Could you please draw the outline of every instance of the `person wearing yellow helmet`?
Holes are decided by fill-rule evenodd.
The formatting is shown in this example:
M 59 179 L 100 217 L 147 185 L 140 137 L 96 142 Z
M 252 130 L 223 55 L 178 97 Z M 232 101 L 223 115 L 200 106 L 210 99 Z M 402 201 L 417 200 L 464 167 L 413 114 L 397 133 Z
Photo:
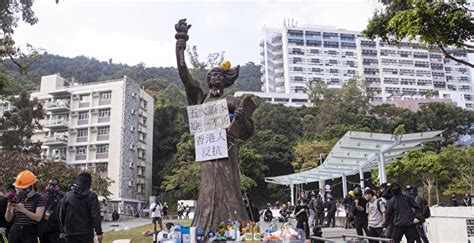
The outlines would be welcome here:
M 9 202 L 5 216 L 6 220 L 13 223 L 9 235 L 8 242 L 13 243 L 37 243 L 38 233 L 37 223 L 43 218 L 46 202 L 45 200 L 41 195 L 36 192 L 37 177 L 30 171 L 26 170 L 19 173 L 15 180 L 16 195 L 14 199 Z

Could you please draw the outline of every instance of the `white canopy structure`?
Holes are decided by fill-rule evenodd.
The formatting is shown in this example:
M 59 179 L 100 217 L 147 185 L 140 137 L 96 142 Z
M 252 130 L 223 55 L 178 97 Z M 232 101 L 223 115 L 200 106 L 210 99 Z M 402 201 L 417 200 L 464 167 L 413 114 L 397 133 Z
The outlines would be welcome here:
M 402 135 L 386 134 L 364 132 L 348 131 L 336 144 L 320 166 L 304 171 L 288 175 L 264 178 L 266 182 L 290 186 L 292 193 L 292 203 L 294 203 L 293 192 L 293 186 L 296 184 L 302 184 L 320 181 L 342 177 L 343 192 L 346 196 L 347 190 L 346 176 L 354 175 L 359 173 L 361 180 L 361 186 L 364 187 L 363 182 L 363 172 L 377 166 L 379 170 L 379 175 L 380 183 L 386 183 L 385 164 L 395 161 L 398 158 L 403 157 L 405 152 L 413 150 L 418 150 L 423 148 L 422 142 L 436 141 L 441 139 L 440 135 L 442 131 L 406 134 Z

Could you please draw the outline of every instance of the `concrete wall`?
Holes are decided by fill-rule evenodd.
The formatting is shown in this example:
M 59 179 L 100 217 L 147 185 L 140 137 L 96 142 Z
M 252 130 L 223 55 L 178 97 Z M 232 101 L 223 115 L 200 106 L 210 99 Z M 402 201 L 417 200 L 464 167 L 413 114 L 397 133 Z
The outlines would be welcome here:
M 427 228 L 427 232 L 430 242 L 456 243 L 461 242 L 468 242 L 467 225 L 466 220 L 474 220 L 474 207 L 431 207 L 431 214 L 432 216 L 428 219 L 426 224 Z M 474 237 L 469 238 L 471 242 L 474 242 Z

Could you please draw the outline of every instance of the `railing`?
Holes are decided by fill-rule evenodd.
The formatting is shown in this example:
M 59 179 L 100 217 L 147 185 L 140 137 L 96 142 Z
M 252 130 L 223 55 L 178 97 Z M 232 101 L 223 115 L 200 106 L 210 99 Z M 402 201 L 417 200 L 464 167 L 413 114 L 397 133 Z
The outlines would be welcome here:
M 66 160 L 66 156 L 65 154 L 61 154 L 59 155 L 48 155 L 47 158 L 49 160 L 61 160 L 65 161 Z
M 70 106 L 69 102 L 67 101 L 58 100 L 53 102 L 48 102 L 47 104 L 47 108 L 69 108 Z
M 69 119 L 52 119 L 54 120 L 50 120 L 46 125 L 48 126 L 63 125 L 68 126 L 69 124 Z
M 345 239 L 347 238 L 369 240 L 381 242 L 388 242 L 392 243 L 394 242 L 393 239 L 384 238 L 374 237 L 367 236 L 349 235 L 342 235 L 343 240 L 347 240 Z
M 60 136 L 55 136 L 51 137 L 47 137 L 42 141 L 45 143 L 51 143 L 60 142 L 67 143 L 68 141 L 68 137 Z

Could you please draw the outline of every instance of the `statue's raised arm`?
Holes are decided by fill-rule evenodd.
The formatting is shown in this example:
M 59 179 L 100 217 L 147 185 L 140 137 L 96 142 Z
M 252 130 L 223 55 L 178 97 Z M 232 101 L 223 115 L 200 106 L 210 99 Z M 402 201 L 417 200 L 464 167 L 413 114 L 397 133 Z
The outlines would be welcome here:
M 193 79 L 187 67 L 185 60 L 184 52 L 186 48 L 186 43 L 189 38 L 187 33 L 191 26 L 186 23 L 186 19 L 181 19 L 175 26 L 176 32 L 175 36 L 176 40 L 176 52 L 178 71 L 180 77 L 184 85 L 189 105 L 194 105 L 199 104 L 203 101 L 204 97 L 204 93 L 202 89 L 197 81 Z

